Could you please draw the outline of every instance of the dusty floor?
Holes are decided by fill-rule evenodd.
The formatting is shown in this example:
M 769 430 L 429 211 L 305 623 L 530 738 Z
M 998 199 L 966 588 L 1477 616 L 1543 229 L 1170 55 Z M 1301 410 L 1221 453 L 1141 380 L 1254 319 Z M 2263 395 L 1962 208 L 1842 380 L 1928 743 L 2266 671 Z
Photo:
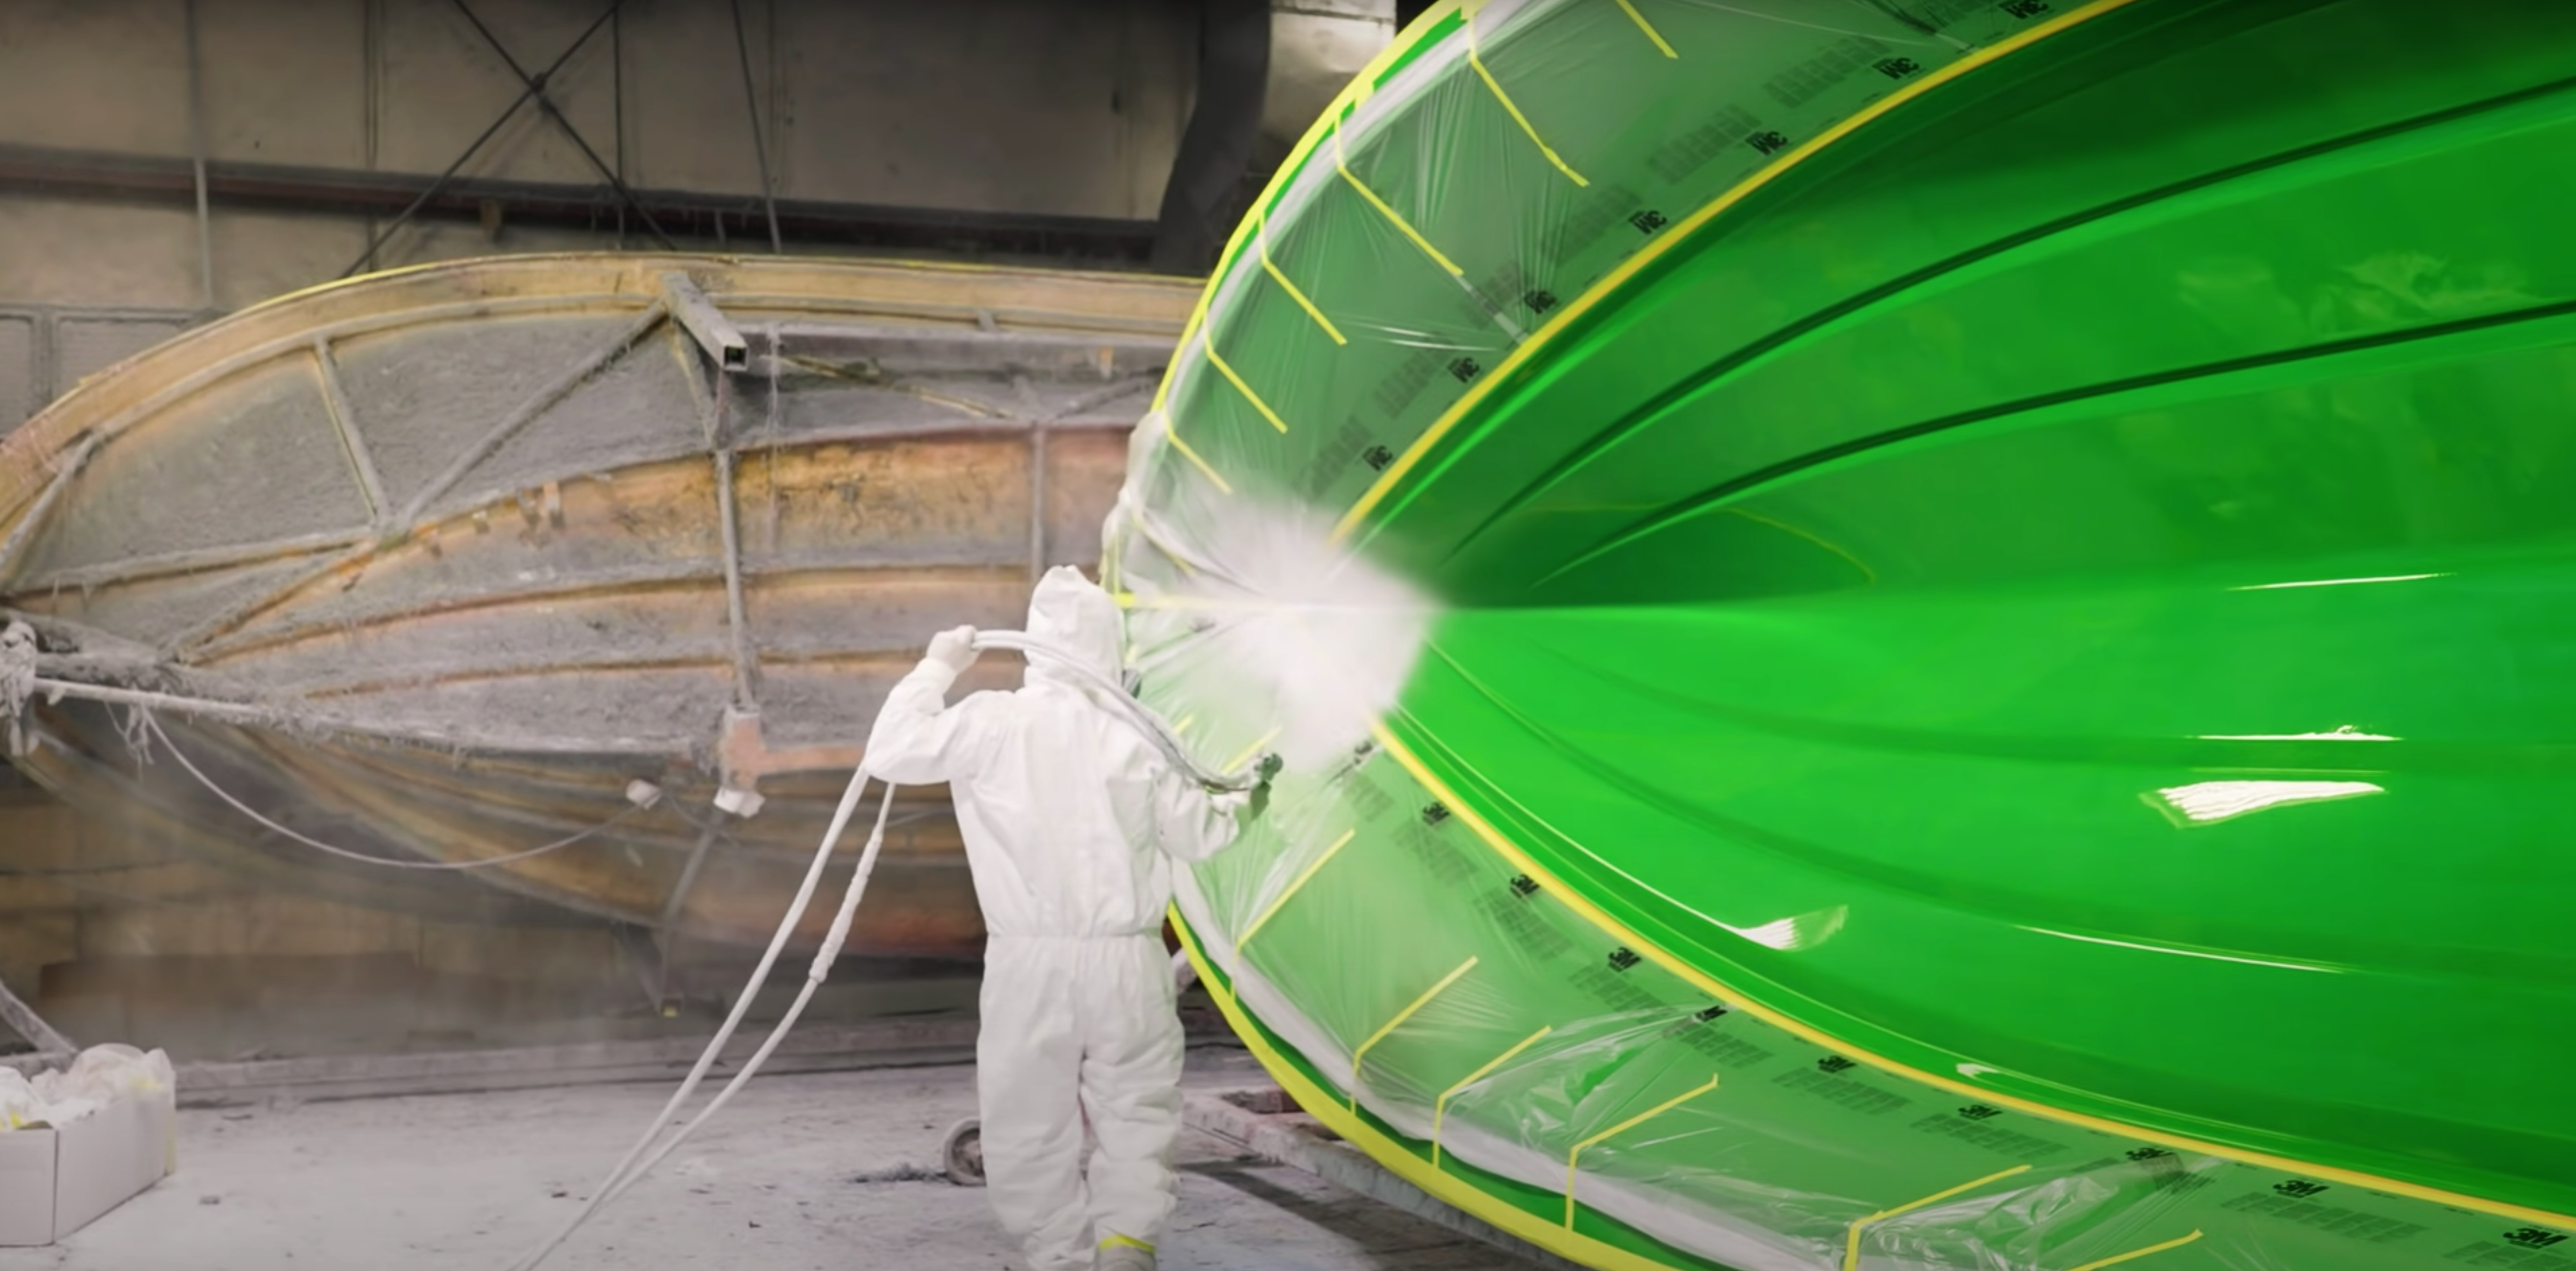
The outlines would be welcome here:
M 283 1267 L 412 1271 L 503 1267 L 569 1214 L 668 1096 L 667 1085 L 632 1085 L 182 1112 L 180 1172 L 54 1249 L 0 1249 L 0 1271 L 272 1270 Z M 926 1180 L 948 1127 L 973 1109 L 971 1068 L 944 1067 L 784 1077 L 754 1083 L 717 1121 L 547 1263 L 560 1271 L 716 1268 L 990 1270 L 1020 1265 L 977 1191 Z M 1292 1170 L 1238 1157 L 1231 1145 L 1186 1131 L 1180 1150 L 1180 1209 L 1161 1262 L 1177 1271 L 1434 1271 L 1519 1265 L 1510 1257 Z M 1258 1073 L 1235 1051 L 1198 1051 L 1193 1058 L 1193 1085 L 1254 1085 Z

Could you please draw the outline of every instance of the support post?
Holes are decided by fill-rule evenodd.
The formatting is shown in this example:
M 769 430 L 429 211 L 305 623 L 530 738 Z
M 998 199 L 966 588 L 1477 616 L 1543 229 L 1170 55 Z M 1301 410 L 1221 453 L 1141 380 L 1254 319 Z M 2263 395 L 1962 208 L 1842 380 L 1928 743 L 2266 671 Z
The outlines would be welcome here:
M 692 389 L 702 411 L 702 424 L 712 460 L 727 601 L 727 618 L 735 671 L 734 714 L 758 720 L 758 657 L 748 621 L 736 485 L 738 463 L 728 422 L 731 372 L 749 370 L 747 343 L 739 330 L 684 273 L 672 272 L 662 275 L 662 305 L 701 346 L 719 369 L 710 377 L 693 357 L 686 359 Z
M 212 255 L 207 160 L 208 144 L 206 130 L 198 0 L 185 0 L 185 27 L 196 222 L 201 282 L 201 304 L 204 311 L 211 314 L 217 308 Z
M 1029 578 L 1033 584 L 1043 576 L 1047 567 L 1047 502 L 1048 426 L 1043 420 L 1031 425 L 1030 466 Z
M 658 921 L 658 966 L 654 995 L 657 1008 L 670 1000 L 669 986 L 670 968 L 680 941 L 679 925 L 685 911 L 686 904 L 700 876 L 705 861 L 720 834 L 722 812 L 717 812 L 718 819 L 705 824 L 697 843 L 688 858 L 666 901 Z
M 621 921 L 610 924 L 611 934 L 624 958 L 636 976 L 639 989 L 651 1010 L 658 1014 L 671 1014 L 672 1006 L 667 995 L 668 963 L 664 950 L 656 944 L 650 931 L 639 924 Z

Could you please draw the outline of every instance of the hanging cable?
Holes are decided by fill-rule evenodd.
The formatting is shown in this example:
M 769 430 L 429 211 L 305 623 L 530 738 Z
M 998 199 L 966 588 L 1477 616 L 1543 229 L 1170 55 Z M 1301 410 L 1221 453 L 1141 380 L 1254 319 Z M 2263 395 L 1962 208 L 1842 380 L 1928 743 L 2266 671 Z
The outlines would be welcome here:
M 462 871 L 507 865 L 566 849 L 605 831 L 658 802 L 659 790 L 649 799 L 638 799 L 630 786 L 630 806 L 602 822 L 569 837 L 534 848 L 503 856 L 456 862 L 403 861 L 366 854 L 318 841 L 277 823 L 223 789 L 187 758 L 147 709 L 135 707 L 146 728 L 179 765 L 221 801 L 271 832 L 332 856 L 386 868 L 431 871 Z
M 762 197 L 773 254 L 783 254 L 783 245 L 760 122 L 760 112 L 749 56 L 740 0 L 731 0 L 732 16 L 750 126 L 752 144 L 758 170 Z

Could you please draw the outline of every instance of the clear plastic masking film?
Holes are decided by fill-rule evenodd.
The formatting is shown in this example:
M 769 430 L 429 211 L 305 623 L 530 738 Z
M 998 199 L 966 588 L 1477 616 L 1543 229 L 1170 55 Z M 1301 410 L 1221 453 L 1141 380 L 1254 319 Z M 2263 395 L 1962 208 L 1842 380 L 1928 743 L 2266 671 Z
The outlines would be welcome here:
M 2576 236 L 2576 6 L 2531 2 L 2430 8 L 2403 0 L 1504 0 L 1440 7 L 1413 26 L 1312 131 L 1232 242 L 1132 451 L 1106 552 L 1145 696 L 1211 765 L 1281 748 L 1291 759 L 1271 814 L 1242 845 L 1181 878 L 1178 916 L 1220 1005 L 1301 1103 L 1407 1178 L 1519 1235 L 1598 1267 L 2218 1271 L 2576 1270 L 2576 851 L 2576 659 Z

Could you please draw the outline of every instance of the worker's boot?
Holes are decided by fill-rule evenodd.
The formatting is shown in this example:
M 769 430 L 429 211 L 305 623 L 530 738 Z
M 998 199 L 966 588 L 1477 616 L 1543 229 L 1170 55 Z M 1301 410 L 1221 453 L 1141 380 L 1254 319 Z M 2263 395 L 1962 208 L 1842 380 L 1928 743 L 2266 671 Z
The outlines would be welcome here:
M 1102 1242 L 1095 1252 L 1094 1271 L 1155 1271 L 1156 1263 L 1155 1253 L 1152 1246 L 1123 1237 L 1113 1237 Z

